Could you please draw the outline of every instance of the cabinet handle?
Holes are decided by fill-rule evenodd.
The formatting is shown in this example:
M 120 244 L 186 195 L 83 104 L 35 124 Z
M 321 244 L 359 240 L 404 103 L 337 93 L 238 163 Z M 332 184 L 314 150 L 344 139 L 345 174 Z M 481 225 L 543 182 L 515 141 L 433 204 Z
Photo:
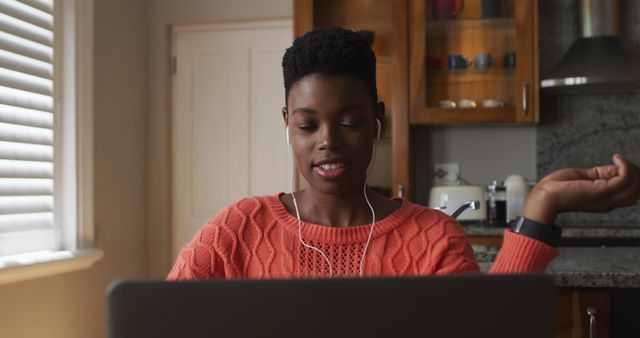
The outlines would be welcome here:
M 397 190 L 398 192 L 397 197 L 403 198 L 404 196 L 404 188 L 402 184 L 399 184 L 398 186 L 398 190 Z
M 597 311 L 594 307 L 590 306 L 587 309 L 587 313 L 589 317 L 589 337 L 592 338 L 596 338 L 596 317 Z
M 526 82 L 522 82 L 522 111 L 524 116 L 526 116 L 528 114 L 528 110 L 527 101 L 528 101 L 527 97 L 528 93 L 527 88 L 527 84 Z

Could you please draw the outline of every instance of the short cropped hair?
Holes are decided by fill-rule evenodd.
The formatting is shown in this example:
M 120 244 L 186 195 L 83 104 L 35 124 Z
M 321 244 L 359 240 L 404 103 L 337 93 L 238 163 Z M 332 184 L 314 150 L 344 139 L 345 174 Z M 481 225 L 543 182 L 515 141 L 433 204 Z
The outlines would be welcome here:
M 374 103 L 378 100 L 376 84 L 376 58 L 370 46 L 359 33 L 338 27 L 318 28 L 306 33 L 294 41 L 292 46 L 286 50 L 282 62 L 285 91 L 285 98 L 288 102 L 289 92 L 293 85 L 299 80 L 310 74 L 333 75 L 347 75 L 362 81 L 367 86 Z

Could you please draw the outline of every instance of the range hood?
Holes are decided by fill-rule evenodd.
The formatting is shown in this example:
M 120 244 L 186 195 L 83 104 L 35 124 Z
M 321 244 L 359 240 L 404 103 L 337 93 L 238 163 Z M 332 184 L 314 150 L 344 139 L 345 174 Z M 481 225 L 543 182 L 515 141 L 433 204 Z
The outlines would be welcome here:
M 640 55 L 637 48 L 620 38 L 620 0 L 577 0 L 580 11 L 580 37 L 551 71 L 542 76 L 541 87 L 545 92 L 556 93 L 581 93 L 628 92 L 640 90 Z

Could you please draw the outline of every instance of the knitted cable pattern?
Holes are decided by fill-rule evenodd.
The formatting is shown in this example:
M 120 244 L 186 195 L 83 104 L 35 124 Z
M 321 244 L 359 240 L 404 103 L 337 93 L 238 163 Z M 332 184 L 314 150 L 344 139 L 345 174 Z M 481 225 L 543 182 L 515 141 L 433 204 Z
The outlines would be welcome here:
M 195 236 L 182 250 L 167 279 L 174 280 L 213 278 L 248 278 L 255 279 L 278 278 L 305 278 L 328 277 L 329 267 L 320 254 L 301 245 L 297 235 L 297 219 L 289 213 L 280 201 L 280 195 L 251 197 L 237 202 L 226 208 L 209 220 Z M 403 199 L 395 199 L 402 206 L 390 215 L 376 223 L 364 265 L 364 276 L 416 276 L 453 274 L 479 272 L 479 268 L 465 234 L 457 222 L 442 212 L 420 206 Z M 321 249 L 330 259 L 336 277 L 358 277 L 359 262 L 371 225 L 337 228 L 302 222 L 303 237 L 308 243 Z M 558 253 L 557 249 L 530 238 L 515 234 L 507 230 L 504 235 L 503 247 L 489 273 L 511 273 L 542 272 Z

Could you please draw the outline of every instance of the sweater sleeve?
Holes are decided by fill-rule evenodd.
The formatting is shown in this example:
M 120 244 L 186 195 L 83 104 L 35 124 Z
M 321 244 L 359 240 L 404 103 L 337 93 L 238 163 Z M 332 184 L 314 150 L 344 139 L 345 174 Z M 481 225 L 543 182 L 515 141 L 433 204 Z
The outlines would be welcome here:
M 211 219 L 198 231 L 194 237 L 181 251 L 173 267 L 166 278 L 167 281 L 176 280 L 183 280 L 217 278 L 227 278 L 234 275 L 234 265 L 231 261 L 231 255 L 232 249 L 237 245 L 237 235 L 229 230 L 230 214 L 234 213 L 230 208 L 226 208 Z
M 503 245 L 497 256 L 495 261 L 488 273 L 491 274 L 509 274 L 539 272 L 543 272 L 554 258 L 558 256 L 559 252 L 558 250 L 544 243 L 528 237 L 514 233 L 510 230 L 505 230 L 503 237 Z
M 219 277 L 224 278 L 225 274 L 223 266 L 223 259 L 212 243 L 203 239 L 208 237 L 215 238 L 219 230 L 213 223 L 207 223 L 185 247 L 181 250 L 175 263 L 165 280 L 180 280 L 203 279 Z
M 544 272 L 549 264 L 559 253 L 557 249 L 537 240 L 505 230 L 503 237 L 503 245 L 494 263 L 487 274 L 516 274 L 521 273 Z M 435 247 L 443 248 L 440 258 L 435 274 L 439 275 L 456 274 L 480 271 L 472 249 L 464 232 L 459 224 L 451 218 L 444 218 L 444 237 Z

